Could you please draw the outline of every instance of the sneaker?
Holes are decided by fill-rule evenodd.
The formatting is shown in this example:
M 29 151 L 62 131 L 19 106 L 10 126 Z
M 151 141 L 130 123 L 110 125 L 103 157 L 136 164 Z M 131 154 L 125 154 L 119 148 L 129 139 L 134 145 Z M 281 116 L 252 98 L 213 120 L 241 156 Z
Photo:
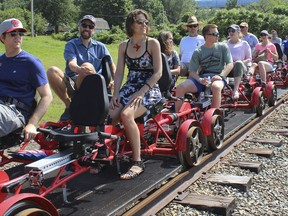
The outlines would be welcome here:
M 64 112 L 63 113 L 60 117 L 60 121 L 65 122 L 70 121 L 71 120 L 71 116 L 70 113 L 69 108 L 65 108 Z
M 239 100 L 239 92 L 237 91 L 236 90 L 233 94 L 233 99 L 237 100 L 238 98 Z

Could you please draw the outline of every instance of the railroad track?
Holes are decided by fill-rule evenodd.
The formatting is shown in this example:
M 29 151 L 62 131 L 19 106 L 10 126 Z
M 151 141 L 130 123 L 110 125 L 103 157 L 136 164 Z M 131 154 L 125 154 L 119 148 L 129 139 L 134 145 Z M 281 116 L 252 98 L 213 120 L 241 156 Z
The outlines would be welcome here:
M 154 215 L 161 211 L 166 206 L 173 201 L 184 204 L 193 205 L 209 210 L 208 207 L 212 202 L 214 206 L 210 211 L 214 211 L 223 215 L 230 215 L 235 205 L 235 201 L 233 199 L 221 200 L 221 197 L 216 197 L 216 200 L 207 196 L 197 196 L 198 202 L 193 199 L 196 195 L 192 195 L 186 192 L 187 188 L 201 178 L 208 179 L 212 176 L 208 175 L 208 171 L 219 162 L 227 155 L 262 125 L 260 124 L 268 119 L 283 103 L 287 106 L 286 102 L 288 98 L 288 94 L 284 94 L 277 102 L 276 105 L 265 110 L 265 112 L 263 116 L 255 118 L 250 122 L 234 133 L 230 136 L 225 138 L 223 148 L 213 152 L 205 156 L 202 163 L 198 166 L 185 171 L 170 180 L 163 186 L 152 193 L 146 198 L 140 201 L 131 209 L 122 215 Z M 227 184 L 231 181 L 235 183 L 235 176 L 226 177 L 227 175 L 221 177 L 221 175 L 216 177 L 212 175 L 217 184 L 225 183 Z M 239 162 L 237 165 L 243 168 L 252 168 L 250 169 L 259 172 L 259 164 L 251 162 L 251 163 L 247 162 Z M 239 177 L 236 181 L 240 184 L 244 181 L 244 187 L 243 184 L 241 189 L 248 190 L 251 185 L 251 179 Z M 258 154 L 260 155 L 269 157 L 272 152 L 267 150 L 250 149 L 250 153 Z M 273 140 L 263 140 L 266 142 L 273 142 Z M 217 208 L 217 201 L 219 202 L 219 206 Z M 275 139 L 274 143 L 279 143 Z M 225 202 L 230 202 L 225 206 Z M 202 199 L 202 203 L 198 200 Z

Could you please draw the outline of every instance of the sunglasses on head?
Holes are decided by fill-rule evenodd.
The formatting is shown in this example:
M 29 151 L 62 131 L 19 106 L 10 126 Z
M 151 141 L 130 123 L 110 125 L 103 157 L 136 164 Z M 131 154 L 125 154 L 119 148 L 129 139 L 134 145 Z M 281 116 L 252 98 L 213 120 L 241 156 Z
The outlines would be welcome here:
M 186 27 L 193 28 L 197 28 L 199 26 L 196 24 L 194 25 L 189 25 Z
M 10 35 L 10 36 L 14 37 L 18 35 L 22 37 L 23 36 L 26 34 L 22 31 L 13 31 L 9 33 Z
M 149 24 L 149 21 L 145 19 L 138 19 L 140 20 L 136 20 L 136 23 L 140 25 L 144 24 L 147 25 Z
M 95 26 L 94 25 L 90 25 L 85 23 L 82 23 L 81 26 L 83 28 L 87 28 L 88 27 L 90 29 L 94 29 Z
M 259 35 L 261 36 L 268 36 L 268 35 L 263 33 L 261 34 Z
M 229 34 L 231 32 L 234 33 L 235 33 L 236 30 L 231 28 L 227 30 Z
M 216 36 L 214 37 L 219 37 L 219 32 L 216 32 L 207 34 L 206 35 Z

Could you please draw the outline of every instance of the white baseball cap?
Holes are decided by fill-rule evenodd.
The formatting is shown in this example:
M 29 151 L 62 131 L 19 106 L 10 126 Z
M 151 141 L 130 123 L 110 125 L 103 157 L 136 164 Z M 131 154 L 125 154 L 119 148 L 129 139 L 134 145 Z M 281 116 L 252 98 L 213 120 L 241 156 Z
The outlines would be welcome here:
M 28 32 L 27 31 L 23 26 L 20 20 L 19 20 L 15 18 L 11 18 L 11 19 L 4 20 L 0 25 L 0 35 L 1 35 L 6 32 L 8 32 L 8 33 L 16 30 L 20 30 L 24 32 Z

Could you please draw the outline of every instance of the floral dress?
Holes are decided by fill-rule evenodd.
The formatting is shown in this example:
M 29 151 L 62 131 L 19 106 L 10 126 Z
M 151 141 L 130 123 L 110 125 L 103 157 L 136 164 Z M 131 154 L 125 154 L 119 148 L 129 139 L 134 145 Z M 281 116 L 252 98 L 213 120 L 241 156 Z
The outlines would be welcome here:
M 128 40 L 125 52 L 125 62 L 129 70 L 129 71 L 126 83 L 121 88 L 119 93 L 120 97 L 120 101 L 123 106 L 125 106 L 128 104 L 131 97 L 134 93 L 140 90 L 145 83 L 149 80 L 153 73 L 153 66 L 152 57 L 149 53 L 147 49 L 148 43 L 148 38 L 146 44 L 146 49 L 142 56 L 138 58 L 130 58 L 127 54 L 127 50 L 128 44 L 131 40 Z M 156 84 L 147 92 L 146 92 L 143 98 L 142 103 L 143 106 L 148 109 L 156 105 L 161 99 L 161 93 L 158 84 Z

